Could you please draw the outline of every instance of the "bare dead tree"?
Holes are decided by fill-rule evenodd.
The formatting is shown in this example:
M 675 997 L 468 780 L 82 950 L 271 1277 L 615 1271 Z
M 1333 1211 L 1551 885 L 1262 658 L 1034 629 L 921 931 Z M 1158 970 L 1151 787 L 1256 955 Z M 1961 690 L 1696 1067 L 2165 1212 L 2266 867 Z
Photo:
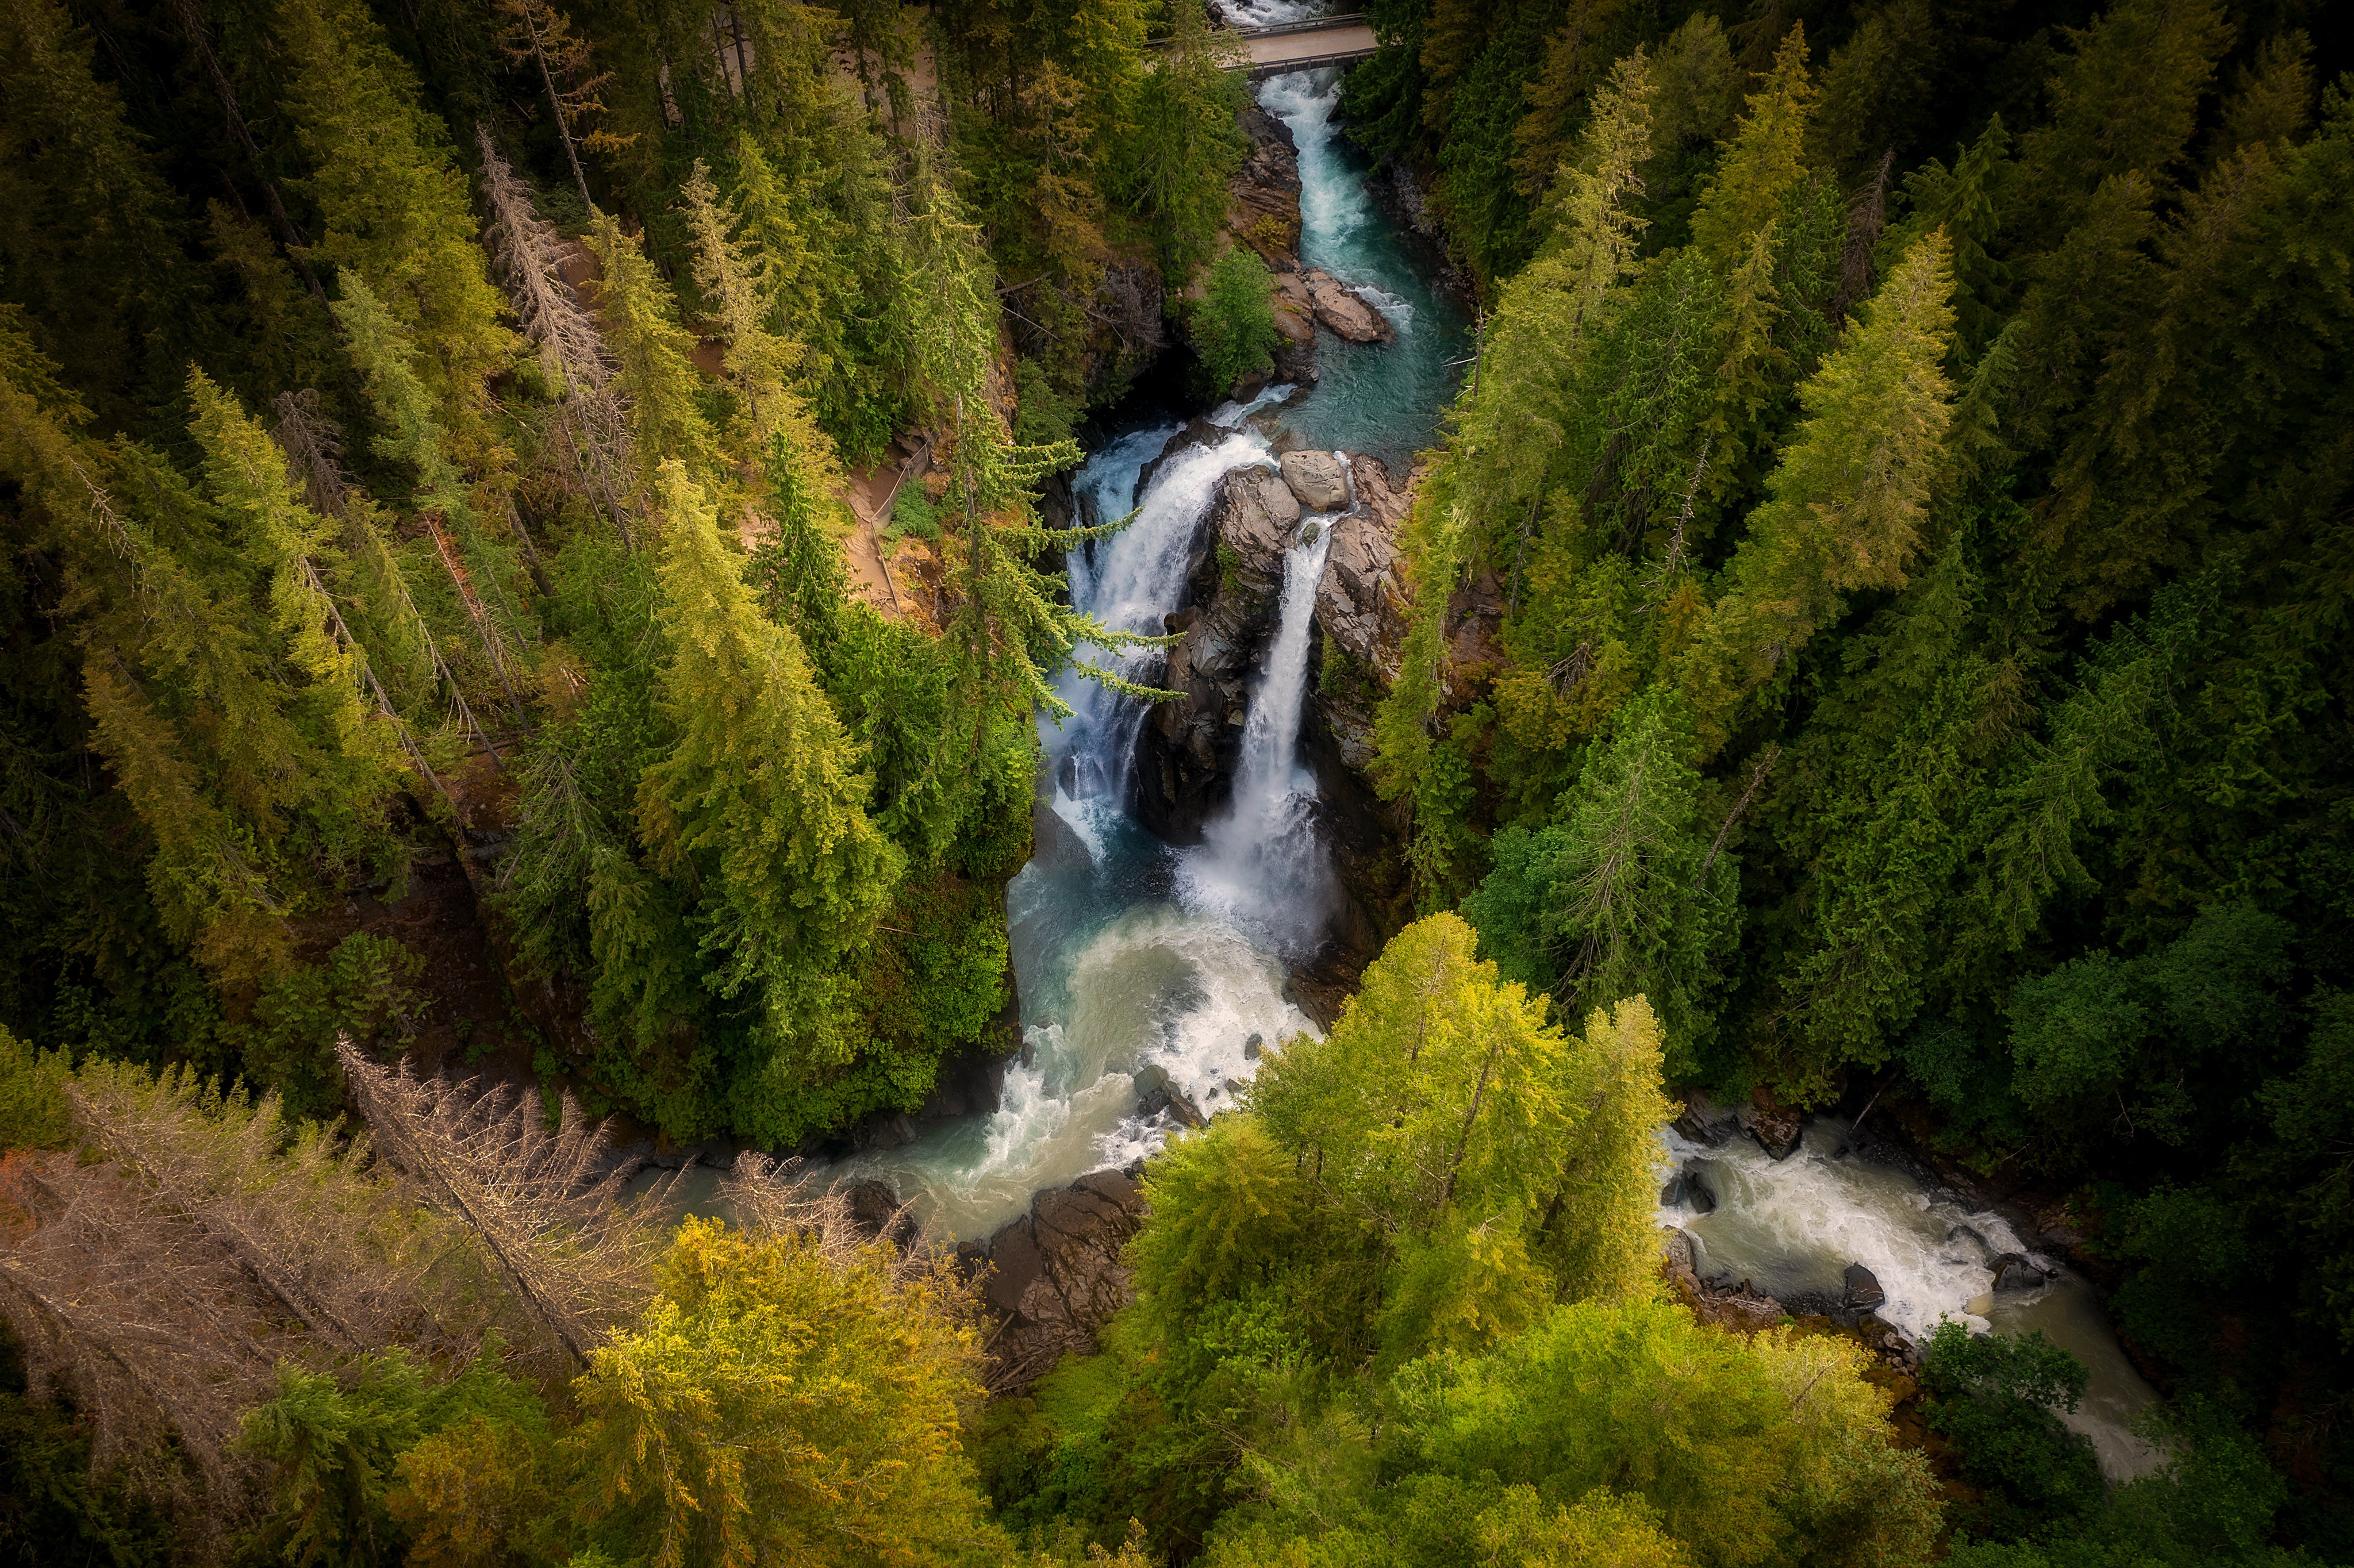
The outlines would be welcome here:
M 538 1104 L 508 1084 L 488 1089 L 443 1078 L 419 1078 L 403 1063 L 387 1069 L 340 1037 L 336 1051 L 350 1093 L 373 1130 L 377 1150 L 421 1201 L 474 1233 L 495 1276 L 529 1319 L 548 1334 L 575 1365 L 582 1364 L 603 1332 L 631 1314 L 650 1294 L 662 1235 L 657 1222 L 673 1206 L 679 1172 L 631 1202 L 622 1200 L 627 1171 L 610 1159 L 604 1128 L 589 1126 L 568 1094 L 557 1129 L 545 1127 Z
M 387 1173 L 373 1169 L 365 1134 L 345 1145 L 319 1126 L 289 1127 L 273 1093 L 256 1105 L 219 1095 L 186 1068 L 152 1079 L 138 1068 L 93 1063 L 68 1084 L 67 1097 L 87 1145 L 143 1180 L 159 1200 L 202 1229 L 243 1271 L 269 1313 L 292 1319 L 327 1351 L 346 1355 L 397 1342 L 443 1360 L 472 1360 L 494 1323 L 464 1291 L 448 1288 L 472 1267 L 451 1254 L 455 1238 L 437 1223 L 421 1228 L 401 1217 L 406 1208 Z
M 953 1251 L 908 1202 L 901 1202 L 886 1214 L 861 1218 L 842 1182 L 822 1188 L 801 1172 L 799 1160 L 777 1160 L 765 1154 L 748 1150 L 738 1155 L 730 1174 L 720 1182 L 719 1196 L 743 1228 L 768 1236 L 799 1235 L 816 1242 L 820 1253 L 837 1267 L 881 1262 L 898 1284 L 930 1279 Z M 887 1257 L 877 1246 L 888 1243 Z
M 278 418 L 271 433 L 304 491 L 306 503 L 321 514 L 344 519 L 351 490 L 341 468 L 343 443 L 340 430 L 323 408 L 317 389 L 306 387 L 279 394 L 272 404 Z
M 530 192 L 498 152 L 486 125 L 478 127 L 484 191 L 491 219 L 485 231 L 525 336 L 537 351 L 544 376 L 562 398 L 560 418 L 583 482 L 600 497 L 627 545 L 630 534 L 619 476 L 628 471 L 628 442 L 623 408 L 615 384 L 616 366 L 593 317 L 561 273 L 563 241 L 553 227 L 537 215 Z
M 234 1449 L 241 1411 L 273 1396 L 276 1364 L 288 1349 L 238 1264 L 193 1218 L 176 1210 L 131 1172 L 65 1152 L 11 1155 L 0 1168 L 0 1205 L 32 1223 L 0 1250 L 0 1308 L 25 1348 L 30 1388 L 36 1399 L 65 1394 L 91 1428 L 93 1476 L 121 1467 L 139 1489 L 199 1530 L 234 1522 L 248 1512 L 259 1478 L 253 1464 Z
M 1840 282 L 1835 291 L 1829 313 L 1834 323 L 1843 323 L 1853 306 L 1870 295 L 1874 282 L 1873 251 L 1885 220 L 1886 196 L 1893 167 L 1893 148 L 1885 151 L 1873 176 L 1854 195 L 1848 215 L 1848 231 L 1841 256 Z

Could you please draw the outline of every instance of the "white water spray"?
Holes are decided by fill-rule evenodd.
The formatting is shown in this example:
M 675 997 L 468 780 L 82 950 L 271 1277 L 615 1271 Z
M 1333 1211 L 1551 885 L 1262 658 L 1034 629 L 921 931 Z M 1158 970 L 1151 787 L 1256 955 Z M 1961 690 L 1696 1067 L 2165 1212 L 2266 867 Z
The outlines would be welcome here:
M 1317 793 L 1313 777 L 1299 764 L 1297 750 L 1306 695 L 1315 601 L 1331 544 L 1331 516 L 1313 514 L 1301 523 L 1297 539 L 1287 553 L 1277 632 L 1263 673 L 1249 694 L 1241 753 L 1228 811 L 1205 830 L 1204 843 L 1183 861 L 1179 885 L 1190 906 L 1232 918 L 1278 948 L 1295 950 L 1314 944 L 1331 907 L 1330 863 L 1313 821 Z

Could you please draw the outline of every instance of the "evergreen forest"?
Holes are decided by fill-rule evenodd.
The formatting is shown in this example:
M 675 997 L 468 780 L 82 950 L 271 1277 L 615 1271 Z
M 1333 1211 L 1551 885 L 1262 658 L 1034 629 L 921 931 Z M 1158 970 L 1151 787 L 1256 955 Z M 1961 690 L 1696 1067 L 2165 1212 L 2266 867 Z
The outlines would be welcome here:
M 1334 124 L 1469 325 L 1434 438 L 1403 464 L 1379 657 L 1317 633 L 1307 731 L 1359 703 L 1370 740 L 1335 1002 L 1104 1188 L 1098 1313 L 1017 1368 L 1013 1255 L 827 1173 L 1031 1060 L 1008 885 L 1055 853 L 1048 737 L 1083 705 L 1173 705 L 1180 616 L 1141 631 L 1081 609 L 1074 580 L 1137 519 L 1081 502 L 1072 475 L 1139 414 L 1189 418 L 1281 376 L 1304 222 L 1235 27 L 1318 9 L 1255 0 L 0 0 L 0 1568 L 775 1568 L 808 1564 L 1501 1568 L 2312 1568 L 2354 1563 L 2354 13 L 2306 0 L 1365 0 L 1371 55 L 1338 66 Z M 1720 1107 L 1766 1147 L 1804 1120 L 2011 1213 L 2089 1287 L 2148 1399 L 2126 1475 L 2085 1434 L 2094 1369 L 2052 1337 L 1770 1303 L 1677 1261 L 1660 1140 Z M 1242 580 L 1222 535 L 1194 582 Z

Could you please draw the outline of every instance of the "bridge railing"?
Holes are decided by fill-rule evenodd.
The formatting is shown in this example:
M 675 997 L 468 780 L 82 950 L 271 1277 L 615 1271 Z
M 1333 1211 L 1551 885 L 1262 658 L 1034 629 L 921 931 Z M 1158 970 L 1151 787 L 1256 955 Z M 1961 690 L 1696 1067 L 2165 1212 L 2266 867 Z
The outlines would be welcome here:
M 1265 37 L 1369 25 L 1367 16 L 1352 13 L 1281 23 L 1223 29 L 1246 37 Z
M 1371 26 L 1368 17 L 1363 13 L 1351 13 L 1256 26 L 1221 26 L 1214 30 L 1218 36 L 1244 39 L 1254 39 Z M 1318 57 L 1317 64 L 1341 63 L 1364 58 L 1362 52 L 1341 55 L 1332 61 Z M 1143 46 L 1149 50 L 1164 48 L 1170 40 L 1163 38 L 1150 40 Z

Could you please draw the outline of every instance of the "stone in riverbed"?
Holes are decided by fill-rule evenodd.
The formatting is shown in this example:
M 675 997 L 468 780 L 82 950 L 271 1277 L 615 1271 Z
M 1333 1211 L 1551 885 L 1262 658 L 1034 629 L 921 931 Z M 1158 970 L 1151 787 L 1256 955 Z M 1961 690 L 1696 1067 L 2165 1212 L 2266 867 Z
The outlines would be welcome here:
M 1348 504 L 1347 477 L 1341 458 L 1330 451 L 1294 451 L 1282 453 L 1278 460 L 1282 478 L 1303 511 L 1326 513 L 1338 512 Z
M 1261 1056 L 1263 1045 L 1263 1037 L 1261 1033 L 1254 1032 L 1246 1041 L 1243 1049 L 1243 1054 L 1246 1060 L 1257 1060 Z
M 1319 322 L 1342 339 L 1358 344 L 1390 343 L 1396 335 L 1388 320 L 1351 288 L 1320 269 L 1305 272 L 1303 281 L 1314 315 Z
M 1135 1075 L 1135 1085 L 1144 1104 L 1164 1104 L 1177 1120 L 1188 1128 L 1198 1128 L 1206 1126 L 1207 1118 L 1166 1068 L 1157 1063 L 1147 1063 Z
M 2053 1272 L 2041 1266 L 2040 1261 L 2018 1253 L 2006 1253 L 1993 1259 L 1989 1266 L 1994 1273 L 1993 1290 L 1999 1292 L 2034 1290 L 2049 1283 Z
M 1774 1160 L 1787 1160 L 1800 1145 L 1802 1129 L 1801 1114 L 1797 1108 L 1779 1105 L 1761 1089 L 1753 1097 L 1753 1103 L 1739 1113 L 1740 1122 Z
M 1851 1264 L 1844 1270 L 1842 1305 L 1849 1308 L 1863 1310 L 1875 1309 L 1886 1302 L 1886 1294 L 1872 1272 L 1860 1264 Z

